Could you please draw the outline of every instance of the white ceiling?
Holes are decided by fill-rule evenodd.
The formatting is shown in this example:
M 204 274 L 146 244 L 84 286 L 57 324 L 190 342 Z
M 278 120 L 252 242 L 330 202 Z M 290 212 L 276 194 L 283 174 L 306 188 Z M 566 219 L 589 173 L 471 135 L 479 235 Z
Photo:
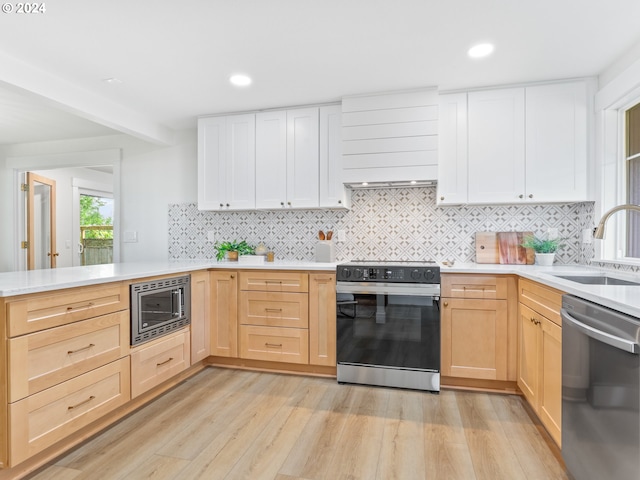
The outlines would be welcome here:
M 346 95 L 433 86 L 444 90 L 597 75 L 640 41 L 637 20 L 640 16 L 639 0 L 262 0 L 111 0 L 105 3 L 82 0 L 60 0 L 46 3 L 45 14 L 0 14 L 0 52 L 22 64 L 68 83 L 82 93 L 122 107 L 165 129 L 193 128 L 199 115 L 212 114 L 336 101 Z M 41 101 L 28 97 L 22 106 L 14 87 L 30 90 L 29 76 L 15 76 L 0 65 L 0 84 L 13 89 L 0 94 L 0 144 L 55 138 L 113 133 L 99 123 L 122 131 L 112 116 L 108 121 L 85 109 L 58 110 L 50 106 L 40 110 Z M 466 49 L 480 41 L 491 41 L 497 46 L 493 55 L 483 61 L 468 59 Z M 228 85 L 229 75 L 242 71 L 253 77 L 253 86 L 241 90 Z M 110 85 L 102 80 L 115 77 L 123 83 Z M 74 111 L 92 122 L 77 119 L 67 112 Z M 30 109 L 36 123 L 28 121 Z

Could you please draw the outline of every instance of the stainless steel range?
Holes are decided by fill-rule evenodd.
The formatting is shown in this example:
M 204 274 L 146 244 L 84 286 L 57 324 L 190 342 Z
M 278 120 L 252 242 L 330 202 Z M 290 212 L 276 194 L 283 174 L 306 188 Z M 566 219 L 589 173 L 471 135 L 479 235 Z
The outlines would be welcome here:
M 356 261 L 337 266 L 337 380 L 342 383 L 355 383 L 416 389 L 436 392 L 440 391 L 440 268 L 433 262 L 398 262 Z

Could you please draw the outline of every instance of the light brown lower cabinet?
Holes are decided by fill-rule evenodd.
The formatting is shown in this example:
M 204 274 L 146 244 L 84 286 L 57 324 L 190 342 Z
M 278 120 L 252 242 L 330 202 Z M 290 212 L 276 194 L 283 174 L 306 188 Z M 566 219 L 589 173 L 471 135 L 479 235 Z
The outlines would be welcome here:
M 108 413 L 130 400 L 130 368 L 129 357 L 125 357 L 18 401 L 9 405 L 9 417 L 10 447 L 9 456 L 11 465 L 16 465 L 73 433 L 86 425 Z
M 206 271 L 191 272 L 191 364 L 194 364 L 208 357 L 211 351 L 210 344 L 211 337 L 210 332 L 211 323 L 210 318 L 210 272 Z
M 519 347 L 518 352 L 518 386 L 556 443 L 561 447 L 562 397 L 562 332 L 559 313 L 562 293 L 531 281 L 520 279 Z M 543 311 L 553 317 L 553 321 L 538 311 Z
M 210 339 L 211 355 L 225 357 L 238 357 L 238 272 L 225 270 L 210 271 L 210 292 L 211 316 Z
M 472 274 L 445 274 L 441 278 L 441 376 L 475 382 L 486 381 L 512 382 L 512 386 L 505 384 L 495 388 L 515 388 L 517 352 L 517 310 L 516 277 L 504 275 Z M 493 388 L 495 384 L 486 383 L 486 388 Z
M 336 366 L 336 278 L 335 274 L 320 273 L 309 275 L 309 363 L 313 365 L 320 365 L 332 367 Z
M 239 273 L 238 339 L 239 357 L 243 359 L 258 360 L 324 367 L 336 367 L 336 313 L 335 272 L 304 273 L 296 272 L 247 272 L 243 271 Z
M 189 328 L 184 329 L 134 348 L 131 352 L 131 397 L 134 398 L 169 379 L 175 376 L 190 366 L 190 335 Z
M 508 320 L 506 300 L 494 300 L 446 298 L 441 300 L 442 360 L 441 371 L 443 376 L 489 380 L 507 380 L 508 354 Z

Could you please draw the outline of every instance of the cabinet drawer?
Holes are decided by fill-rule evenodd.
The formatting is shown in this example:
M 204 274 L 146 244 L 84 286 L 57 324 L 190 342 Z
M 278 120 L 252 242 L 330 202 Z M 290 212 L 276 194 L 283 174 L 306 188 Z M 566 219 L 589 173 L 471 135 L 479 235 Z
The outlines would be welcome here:
M 158 385 L 176 375 L 190 366 L 190 346 L 189 329 L 184 329 L 174 334 L 163 337 L 138 348 L 131 353 L 131 394 L 133 398 Z
M 6 306 L 7 329 L 9 338 L 71 323 L 106 314 L 129 309 L 129 294 L 128 283 L 116 283 L 94 287 L 78 288 L 38 295 L 30 295 L 23 298 L 9 301 Z
M 507 279 L 502 276 L 482 275 L 442 275 L 441 282 L 441 297 L 458 298 L 489 299 L 507 299 Z
M 41 451 L 99 418 L 130 400 L 130 372 L 129 356 L 116 361 L 9 405 L 10 439 L 10 464 L 14 465 Z
M 558 325 L 563 324 L 560 315 L 560 311 L 562 304 L 562 295 L 565 293 L 532 281 L 520 278 L 519 283 L 519 301 L 533 310 L 537 312 Z
M 240 325 L 240 358 L 303 364 L 308 364 L 308 330 L 291 328 L 269 327 Z
M 286 272 L 240 272 L 240 290 L 253 290 L 275 292 L 308 292 L 308 274 L 304 273 Z
M 240 291 L 240 324 L 259 325 L 281 327 L 308 328 L 308 295 L 304 293 L 275 293 L 251 291 Z
M 9 402 L 13 402 L 38 392 L 125 356 L 129 354 L 129 310 L 115 313 L 14 338 L 8 340 L 9 369 L 11 373 L 9 379 Z

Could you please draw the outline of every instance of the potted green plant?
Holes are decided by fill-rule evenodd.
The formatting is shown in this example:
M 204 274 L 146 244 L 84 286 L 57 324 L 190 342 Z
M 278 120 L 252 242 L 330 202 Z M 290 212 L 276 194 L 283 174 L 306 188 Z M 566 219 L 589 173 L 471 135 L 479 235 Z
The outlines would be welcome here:
M 236 240 L 232 242 L 218 242 L 213 246 L 216 250 L 216 257 L 218 261 L 222 260 L 226 256 L 229 261 L 238 261 L 238 255 L 255 255 L 255 247 L 244 241 L 239 242 Z
M 534 235 L 530 235 L 525 237 L 521 246 L 525 248 L 530 248 L 534 250 L 535 254 L 535 262 L 539 265 L 549 266 L 553 264 L 556 251 L 562 246 L 560 238 L 551 239 L 538 237 Z

